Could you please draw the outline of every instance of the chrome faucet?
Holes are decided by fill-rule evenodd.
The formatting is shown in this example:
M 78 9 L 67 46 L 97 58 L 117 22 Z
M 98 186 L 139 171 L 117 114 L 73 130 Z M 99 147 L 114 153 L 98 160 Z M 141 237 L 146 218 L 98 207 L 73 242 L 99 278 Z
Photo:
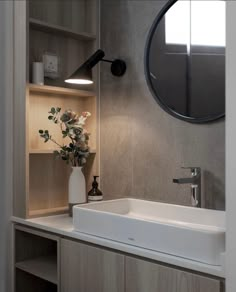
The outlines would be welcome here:
M 189 178 L 185 178 L 173 179 L 173 183 L 182 184 L 191 184 L 191 198 L 192 206 L 195 207 L 201 208 L 202 207 L 201 196 L 201 168 L 199 167 L 181 167 L 184 169 L 190 169 L 191 171 L 191 177 Z

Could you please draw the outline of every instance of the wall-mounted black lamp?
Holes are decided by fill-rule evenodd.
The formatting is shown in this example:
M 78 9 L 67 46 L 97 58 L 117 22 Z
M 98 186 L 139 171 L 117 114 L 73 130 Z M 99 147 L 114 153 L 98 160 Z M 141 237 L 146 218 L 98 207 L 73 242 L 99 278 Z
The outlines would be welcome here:
M 114 76 L 118 76 L 119 77 L 124 75 L 126 71 L 126 64 L 123 60 L 117 59 L 113 61 L 108 60 L 104 59 L 105 55 L 104 51 L 100 50 L 98 50 L 83 64 L 67 79 L 66 78 L 65 82 L 73 84 L 91 84 L 93 83 L 92 76 L 92 68 L 100 61 L 111 63 L 111 71 Z

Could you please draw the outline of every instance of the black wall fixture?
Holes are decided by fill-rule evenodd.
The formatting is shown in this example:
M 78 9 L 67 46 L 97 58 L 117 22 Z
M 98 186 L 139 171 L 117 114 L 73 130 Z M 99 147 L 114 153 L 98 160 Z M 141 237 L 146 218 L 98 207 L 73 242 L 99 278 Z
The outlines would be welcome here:
M 176 118 L 193 123 L 204 123 L 217 120 L 225 116 L 225 23 L 224 19 L 225 13 L 225 1 L 218 0 L 212 1 L 201 1 L 187 0 L 183 1 L 175 0 L 169 0 L 155 19 L 152 25 L 147 39 L 144 59 L 145 75 L 148 86 L 153 96 L 162 109 Z M 181 39 L 181 34 L 184 30 L 188 31 L 186 40 Z M 218 37 L 211 43 L 208 41 L 215 35 Z M 178 27 L 179 23 L 183 24 L 181 28 Z M 202 15 L 206 16 L 205 21 Z
M 109 63 L 111 63 L 111 73 L 115 76 L 120 77 L 124 75 L 126 71 L 126 64 L 123 60 L 117 59 L 113 60 L 113 61 L 105 59 L 104 60 L 105 55 L 104 51 L 99 49 L 84 63 L 68 78 L 64 81 L 72 84 L 91 84 L 93 83 L 92 74 L 92 69 L 97 63 L 101 61 Z

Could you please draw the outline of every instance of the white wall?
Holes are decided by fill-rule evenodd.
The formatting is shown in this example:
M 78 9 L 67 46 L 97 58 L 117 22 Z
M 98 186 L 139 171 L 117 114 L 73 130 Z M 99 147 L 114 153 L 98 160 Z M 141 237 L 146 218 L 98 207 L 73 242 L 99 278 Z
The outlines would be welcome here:
M 227 50 L 226 54 L 227 58 L 226 71 L 227 69 L 226 78 L 226 114 L 227 112 L 226 121 L 226 215 L 227 219 L 226 248 L 226 288 L 227 292 L 236 292 L 236 16 L 236 1 L 227 1 Z
M 12 165 L 13 161 L 12 152 L 12 122 L 13 118 L 12 111 L 13 89 L 13 9 L 13 0 L 9 0 L 7 1 L 0 1 L 0 292 L 11 291 L 11 287 L 7 285 L 7 279 L 10 273 L 6 273 L 10 267 L 11 260 L 10 253 L 11 242 L 10 239 L 10 220 L 12 206 L 11 202 L 12 194 Z

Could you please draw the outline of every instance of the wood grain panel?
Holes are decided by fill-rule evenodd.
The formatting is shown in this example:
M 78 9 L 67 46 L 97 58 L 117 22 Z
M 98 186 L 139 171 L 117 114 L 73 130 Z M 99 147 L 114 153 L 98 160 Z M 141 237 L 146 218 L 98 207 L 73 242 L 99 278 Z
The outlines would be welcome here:
M 32 211 L 42 210 L 44 209 L 46 214 L 50 209 L 55 208 L 63 207 L 68 205 L 68 181 L 70 172 L 70 168 L 61 159 L 57 159 L 53 154 L 36 154 L 30 156 L 29 189 L 29 213 L 33 214 Z
M 57 254 L 58 237 L 44 233 L 33 230 L 19 226 L 20 227 L 16 226 L 15 229 L 15 263 L 21 262 L 26 260 L 40 257 L 45 256 L 52 255 L 56 256 Z
M 221 284 L 220 280 L 218 280 L 183 271 L 142 260 L 130 257 L 126 257 L 126 292 L 221 292 Z
M 63 26 L 74 30 L 79 32 L 86 31 L 85 24 L 85 18 L 86 14 L 85 7 L 85 1 L 71 0 L 52 0 L 48 1 L 42 0 L 31 0 L 29 3 L 29 9 L 30 17 L 56 25 Z
M 44 143 L 43 139 L 39 136 L 38 129 L 48 130 L 52 133 L 53 138 L 61 144 L 69 142 L 67 140 L 62 138 L 61 130 L 59 126 L 48 120 L 48 113 L 52 107 L 61 107 L 62 111 L 70 109 L 80 114 L 85 110 L 84 104 L 85 104 L 84 98 L 80 98 L 72 96 L 70 97 L 61 95 L 45 94 L 39 93 L 35 93 L 30 95 L 29 106 L 29 149 L 55 149 L 55 144 L 51 142 Z
M 60 26 L 56 25 L 52 25 L 52 24 L 31 18 L 30 18 L 29 22 L 30 26 L 31 27 L 38 30 L 51 33 L 57 34 L 75 39 L 80 40 L 88 41 L 92 41 L 96 39 L 96 36 L 93 34 L 85 32 L 77 32 L 73 30 Z
M 22 217 L 37 216 L 65 211 L 68 199 L 67 187 L 70 170 L 63 162 L 54 160 L 51 150 L 56 148 L 48 143 L 44 144 L 37 133 L 40 128 L 49 129 L 57 140 L 62 141 L 59 129 L 56 129 L 52 123 L 47 124 L 48 109 L 53 106 L 59 106 L 63 109 L 71 108 L 79 113 L 83 111 L 90 111 L 93 115 L 86 125 L 91 135 L 90 148 L 96 151 L 96 139 L 97 133 L 96 124 L 97 120 L 96 107 L 96 96 L 91 96 L 93 89 L 97 89 L 96 75 L 98 67 L 94 69 L 95 86 L 80 87 L 65 84 L 64 79 L 74 71 L 94 52 L 99 41 L 96 37 L 99 14 L 98 9 L 99 0 L 38 0 L 26 1 L 16 1 L 15 10 L 16 22 L 15 26 L 16 36 L 16 45 L 14 49 L 15 59 L 15 90 L 16 94 L 14 107 L 15 125 L 15 139 L 14 154 L 15 158 L 14 167 L 14 184 L 15 188 L 14 201 L 14 215 Z M 33 90 L 29 91 L 28 84 L 31 74 L 31 66 L 33 61 L 40 59 L 45 52 L 56 54 L 59 58 L 59 78 L 55 80 L 46 79 L 46 84 L 53 86 L 66 87 L 85 90 L 90 92 L 80 92 L 81 96 L 77 96 L 78 91 L 67 91 L 62 88 L 56 88 L 53 93 L 52 88 L 46 87 L 40 93 Z M 99 174 L 94 153 L 89 159 L 84 171 L 86 177 L 87 189 L 91 187 L 92 175 Z M 46 23 L 37 23 L 36 26 L 51 26 L 50 32 L 43 32 L 34 27 L 29 28 L 30 17 Z M 74 39 L 73 32 L 80 34 L 83 40 Z M 89 41 L 93 37 L 97 39 Z M 58 35 L 59 30 L 62 34 Z M 86 96 L 87 100 L 83 100 Z
M 74 292 L 78 291 L 89 292 L 124 292 L 124 256 L 117 253 L 112 252 L 95 247 L 72 241 L 63 239 L 61 241 L 61 292 Z
M 71 96 L 82 97 L 86 98 L 87 97 L 91 97 L 96 95 L 95 92 L 92 91 L 72 89 L 63 87 L 50 86 L 33 84 L 31 83 L 32 84 L 28 84 L 28 86 L 30 93 L 35 92 L 41 93 L 58 95 Z
M 66 96 L 59 94 L 47 94 L 34 92 L 30 94 L 29 99 L 28 121 L 29 141 L 29 149 L 51 150 L 56 148 L 55 144 L 51 142 L 44 143 L 43 139 L 39 136 L 38 129 L 48 129 L 52 134 L 54 139 L 60 143 L 58 144 L 68 143 L 68 140 L 62 138 L 60 127 L 52 122 L 48 120 L 48 113 L 51 107 L 61 107 L 63 111 L 67 109 L 70 109 L 76 112 L 80 115 L 84 111 L 89 111 L 92 115 L 88 119 L 86 123 L 86 128 L 89 133 L 91 133 L 89 144 L 91 149 L 96 149 L 96 125 L 97 121 L 96 112 L 96 97 L 86 97 Z
M 93 86 L 82 86 L 67 84 L 63 81 L 70 76 L 90 55 L 91 50 L 88 50 L 88 47 L 93 47 L 93 41 L 89 42 L 86 42 L 70 38 L 64 37 L 60 35 L 48 33 L 36 30 L 31 28 L 29 32 L 29 54 L 30 76 L 32 76 L 32 63 L 36 60 L 42 60 L 42 56 L 47 52 L 57 55 L 59 60 L 59 75 L 57 79 L 53 79 L 45 78 L 45 84 L 55 86 L 67 87 L 84 89 L 93 90 Z
M 59 94 L 55 94 L 44 92 L 32 92 L 28 97 L 28 102 L 29 106 L 28 115 L 28 147 L 34 154 L 29 157 L 29 200 L 28 212 L 30 216 L 37 216 L 37 214 L 43 214 L 43 209 L 45 209 L 45 214 L 55 212 L 63 211 L 68 204 L 68 181 L 71 169 L 65 163 L 54 156 L 51 149 L 57 149 L 56 145 L 50 141 L 45 143 L 38 133 L 39 129 L 49 130 L 53 138 L 61 145 L 69 142 L 68 139 L 63 139 L 61 133 L 60 127 L 48 120 L 48 112 L 51 107 L 61 107 L 62 111 L 70 108 L 79 114 L 86 110 L 93 114 L 87 121 L 86 128 L 91 135 L 89 144 L 91 149 L 96 149 L 96 96 L 86 97 L 82 97 Z M 91 188 L 92 176 L 98 174 L 96 160 L 96 156 L 91 154 L 84 168 L 84 172 L 87 185 L 87 191 Z
M 49 0 L 51 1 L 43 0 L 29 0 L 29 11 L 30 17 L 43 21 L 56 25 L 61 26 L 73 30 L 77 32 L 81 32 L 96 33 L 96 20 L 97 16 L 96 11 L 97 0 Z
M 31 275 L 25 272 L 18 269 L 16 269 L 15 290 L 15 292 L 43 292 L 41 291 L 48 292 L 58 292 L 57 286 L 56 285 L 41 279 L 37 277 Z
M 44 257 L 40 257 L 16 263 L 15 267 L 30 274 L 34 275 L 40 278 L 57 285 L 58 281 L 57 266 L 57 260 L 56 256 L 42 256 Z
M 71 169 L 65 162 L 57 158 L 52 154 L 34 154 L 30 156 L 29 188 L 29 208 L 28 212 L 30 217 L 34 217 L 52 214 L 66 213 L 68 204 L 68 182 Z M 97 174 L 95 158 L 95 154 L 91 154 L 87 161 L 87 162 L 83 169 L 83 172 L 85 176 L 87 193 L 91 188 L 93 176 Z

